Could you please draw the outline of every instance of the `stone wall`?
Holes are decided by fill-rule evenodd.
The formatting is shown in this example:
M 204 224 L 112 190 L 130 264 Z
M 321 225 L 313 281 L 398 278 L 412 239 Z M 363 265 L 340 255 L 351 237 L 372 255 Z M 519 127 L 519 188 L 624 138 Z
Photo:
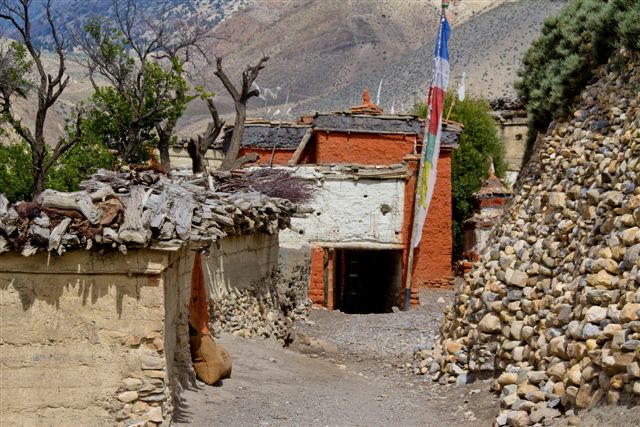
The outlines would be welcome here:
M 57 258 L 43 253 L 29 257 L 6 253 L 0 257 L 0 322 L 2 326 L 0 346 L 0 411 L 6 425 L 112 425 L 125 421 L 167 425 L 173 405 L 170 390 L 179 391 L 179 368 L 185 366 L 184 344 L 188 330 L 185 323 L 193 255 L 185 250 L 175 253 L 133 249 L 126 256 L 114 251 L 104 254 L 75 249 Z
M 306 315 L 309 307 L 307 295 L 308 275 L 303 266 L 287 266 L 293 270 L 287 272 L 286 276 L 280 273 L 278 235 L 252 234 L 250 235 L 232 236 L 221 239 L 218 247 L 213 246 L 209 255 L 203 258 L 203 266 L 208 295 L 210 299 L 210 325 L 213 333 L 218 334 L 224 331 L 247 337 L 256 336 L 284 339 L 293 318 Z
M 432 349 L 417 352 L 417 370 L 442 383 L 464 383 L 481 372 L 499 375 L 494 387 L 500 393 L 502 410 L 496 421 L 498 425 L 524 426 L 544 421 L 547 425 L 563 411 L 575 412 L 603 403 L 636 405 L 640 403 L 640 186 L 640 57 L 620 58 L 615 64 L 598 70 L 599 80 L 584 90 L 578 99 L 575 111 L 566 119 L 550 124 L 548 134 L 540 137 L 513 200 L 494 229 L 488 244 L 475 268 L 469 273 L 453 305 L 447 308 L 441 341 Z

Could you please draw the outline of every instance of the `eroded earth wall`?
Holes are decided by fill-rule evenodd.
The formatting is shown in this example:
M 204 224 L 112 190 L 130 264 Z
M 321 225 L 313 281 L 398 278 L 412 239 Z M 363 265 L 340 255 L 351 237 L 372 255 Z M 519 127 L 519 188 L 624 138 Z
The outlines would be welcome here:
M 3 254 L 0 261 L 0 411 L 5 425 L 114 425 L 135 420 L 146 425 L 167 424 L 172 408 L 171 392 L 178 382 L 178 364 L 182 363 L 178 350 L 181 346 L 188 356 L 189 348 L 184 346 L 186 330 L 185 315 L 193 256 L 185 250 L 174 253 L 132 249 L 126 256 L 117 252 L 100 255 L 94 252 L 75 250 L 66 253 L 61 257 L 49 257 L 43 253 L 28 257 L 9 253 Z

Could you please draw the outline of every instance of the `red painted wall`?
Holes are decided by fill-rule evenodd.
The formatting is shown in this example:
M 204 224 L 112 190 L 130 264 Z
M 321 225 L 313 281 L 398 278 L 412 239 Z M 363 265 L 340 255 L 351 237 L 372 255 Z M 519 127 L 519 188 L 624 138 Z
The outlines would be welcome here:
M 451 151 L 442 151 L 438 160 L 436 184 L 423 230 L 421 241 L 414 254 L 414 281 L 419 284 L 434 284 L 438 282 L 445 283 L 452 274 L 451 268 L 453 245 L 452 240 L 451 171 Z
M 272 154 L 272 150 L 268 149 L 263 149 L 252 147 L 240 148 L 239 157 L 252 153 L 255 153 L 259 155 L 259 159 L 257 163 L 262 166 L 269 165 Z M 288 150 L 279 150 L 277 149 L 273 156 L 273 165 L 286 165 L 293 155 L 294 151 Z M 314 152 L 306 149 L 303 153 L 298 163 L 302 164 L 306 163 L 315 164 L 315 159 L 313 156 Z
M 324 303 L 324 249 L 321 247 L 313 246 L 311 252 L 311 268 L 309 292 L 309 298 L 313 304 L 322 306 Z
M 412 229 L 412 219 L 414 215 L 414 211 L 415 195 L 419 165 L 419 157 L 414 155 L 414 158 L 407 161 L 410 178 L 406 181 L 404 193 L 403 221 L 402 238 L 404 245 L 402 264 L 403 271 L 401 300 L 400 305 L 404 304 L 405 289 L 407 276 L 409 248 Z M 419 304 L 419 284 L 415 279 L 416 264 L 415 261 L 412 269 L 412 275 L 410 304 L 411 306 Z
M 316 136 L 316 143 L 307 148 L 315 149 L 315 163 L 321 164 L 336 163 L 352 163 L 370 165 L 386 165 L 402 163 L 406 155 L 413 153 L 414 137 L 407 135 L 398 135 L 317 131 Z

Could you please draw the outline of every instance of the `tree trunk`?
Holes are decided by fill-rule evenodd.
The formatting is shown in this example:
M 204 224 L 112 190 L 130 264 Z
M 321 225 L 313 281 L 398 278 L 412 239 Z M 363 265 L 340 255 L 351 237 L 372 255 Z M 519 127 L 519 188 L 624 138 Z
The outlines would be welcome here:
M 131 158 L 139 147 L 139 127 L 134 125 L 134 126 L 129 127 L 127 134 L 127 138 L 124 149 L 122 155 L 122 159 L 126 164 L 131 163 Z
M 220 167 L 221 170 L 231 170 L 236 164 L 236 159 L 238 158 L 238 154 L 240 150 L 241 144 L 243 138 L 244 128 L 246 117 L 246 103 L 236 102 L 236 114 L 231 141 L 224 159 Z
M 204 155 L 201 151 L 199 145 L 202 142 L 192 138 L 188 142 L 187 150 L 192 160 L 192 173 L 200 173 L 205 172 L 205 166 Z M 206 148 L 205 151 L 206 154 Z
M 32 149 L 32 170 L 34 181 L 34 185 L 33 200 L 43 192 L 45 188 L 45 180 L 46 172 L 44 169 L 44 155 L 45 151 L 44 146 L 44 141 L 41 142 L 36 140 Z
M 34 187 L 33 200 L 43 192 L 45 188 L 45 174 L 42 170 L 41 168 L 39 169 L 34 169 L 34 174 L 33 172 L 34 180 Z
M 163 167 L 166 171 L 171 171 L 170 156 L 169 150 L 172 133 L 171 131 L 161 130 L 163 131 L 158 132 L 159 136 L 158 148 L 160 153 L 160 160 Z

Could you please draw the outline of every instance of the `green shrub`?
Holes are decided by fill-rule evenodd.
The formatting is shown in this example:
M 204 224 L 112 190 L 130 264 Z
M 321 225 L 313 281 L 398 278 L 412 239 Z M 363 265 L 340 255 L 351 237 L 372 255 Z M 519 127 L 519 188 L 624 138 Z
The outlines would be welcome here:
M 594 76 L 594 71 L 597 66 L 606 63 L 621 46 L 634 50 L 640 50 L 640 3 L 636 0 L 573 0 L 558 15 L 548 18 L 544 23 L 541 34 L 524 55 L 522 66 L 518 73 L 521 80 L 516 83 L 516 90 L 527 106 L 529 125 L 525 162 L 529 157 L 532 146 L 538 132 L 544 131 L 553 119 L 569 114 L 571 107 L 575 98 Z
M 109 151 L 105 145 L 97 142 L 91 142 L 85 140 L 71 149 L 60 158 L 54 167 L 50 169 L 47 178 L 47 188 L 69 192 L 74 191 L 78 191 L 80 182 L 88 177 L 100 168 L 107 169 L 113 168 L 116 159 L 113 153 Z
M 0 144 L 0 193 L 4 193 L 11 203 L 20 200 L 30 200 L 34 185 L 31 162 L 31 151 L 29 145 L 25 142 L 21 142 L 23 143 L 7 145 Z
M 452 157 L 451 174 L 453 222 L 452 235 L 454 246 L 454 256 L 458 257 L 462 254 L 463 246 L 463 222 L 470 217 L 472 212 L 473 195 L 480 187 L 487 177 L 490 164 L 487 158 L 492 157 L 497 176 L 503 176 L 506 169 L 504 161 L 504 148 L 497 130 L 496 124 L 490 114 L 490 107 L 486 100 L 479 98 L 467 98 L 463 102 L 457 101 L 449 119 L 464 124 L 464 130 L 461 135 L 458 149 L 454 151 Z M 423 103 L 418 103 L 415 108 L 415 113 L 424 118 L 427 112 L 427 106 Z M 449 111 L 449 107 L 453 98 L 451 94 L 446 97 L 445 114 Z
M 116 157 L 101 143 L 84 139 L 58 159 L 54 166 L 49 169 L 46 178 L 46 187 L 62 191 L 78 191 L 80 182 L 100 168 L 112 169 Z M 11 203 L 22 200 L 31 200 L 34 186 L 31 165 L 31 151 L 26 141 L 16 144 L 6 145 L 0 145 L 0 193 L 4 193 Z

